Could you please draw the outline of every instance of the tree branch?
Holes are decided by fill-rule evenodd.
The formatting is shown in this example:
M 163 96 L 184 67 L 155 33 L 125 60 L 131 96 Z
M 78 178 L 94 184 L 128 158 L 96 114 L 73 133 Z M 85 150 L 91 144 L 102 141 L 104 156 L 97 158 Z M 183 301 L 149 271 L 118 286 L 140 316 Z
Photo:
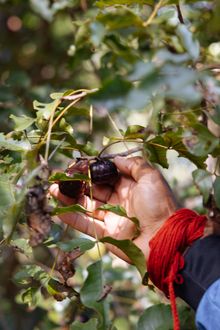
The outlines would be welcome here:
M 176 5 L 178 16 L 178 18 L 181 24 L 185 24 L 184 19 L 182 14 L 181 9 L 179 4 Z

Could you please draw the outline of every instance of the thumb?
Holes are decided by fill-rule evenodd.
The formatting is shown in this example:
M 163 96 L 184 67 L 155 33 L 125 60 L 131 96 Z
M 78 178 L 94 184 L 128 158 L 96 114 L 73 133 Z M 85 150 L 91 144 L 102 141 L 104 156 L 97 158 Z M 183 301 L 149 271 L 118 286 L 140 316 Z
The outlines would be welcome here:
M 117 167 L 121 173 L 125 175 L 130 176 L 136 181 L 137 181 L 152 168 L 142 157 L 132 157 L 128 158 L 122 157 L 117 156 L 116 158 L 115 156 L 114 162 Z

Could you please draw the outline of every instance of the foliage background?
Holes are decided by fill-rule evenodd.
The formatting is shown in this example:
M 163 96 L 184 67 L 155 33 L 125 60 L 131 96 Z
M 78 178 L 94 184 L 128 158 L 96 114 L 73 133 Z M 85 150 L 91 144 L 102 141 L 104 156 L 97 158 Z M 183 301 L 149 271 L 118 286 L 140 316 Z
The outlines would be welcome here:
M 48 152 L 58 148 L 49 164 L 52 169 L 65 168 L 76 150 L 88 155 L 96 155 L 106 145 L 119 141 L 124 142 L 111 145 L 108 151 L 119 152 L 142 145 L 144 156 L 161 169 L 176 193 L 181 205 L 206 213 L 212 218 L 219 219 L 220 195 L 219 165 L 220 85 L 220 40 L 220 5 L 218 1 L 182 1 L 179 8 L 177 1 L 141 1 L 31 0 L 0 0 L 0 23 L 1 30 L 0 53 L 0 151 L 0 179 L 1 246 L 0 329 L 114 329 L 172 329 L 172 322 L 168 305 L 156 305 L 165 299 L 141 285 L 141 279 L 134 267 L 128 266 L 106 254 L 102 245 L 102 261 L 100 263 L 96 245 L 75 261 L 75 274 L 70 287 L 81 293 L 82 306 L 76 295 L 65 299 L 66 292 L 63 288 L 58 288 L 57 277 L 51 273 L 59 243 L 63 239 L 67 242 L 71 242 L 80 235 L 73 231 L 65 232 L 57 219 L 50 232 L 50 245 L 47 241 L 32 249 L 29 244 L 24 209 L 25 195 L 34 183 L 34 171 L 39 164 L 38 154 L 45 155 L 45 143 L 39 143 L 42 136 L 48 135 L 52 107 L 63 94 L 50 95 L 55 92 L 69 94 L 76 90 L 98 90 L 71 107 L 54 127 L 49 146 Z M 101 312 L 88 285 L 96 286 L 97 292 L 102 292 L 101 277 L 114 287 L 103 303 Z M 186 306 L 181 306 L 182 329 L 193 329 L 193 317 Z M 62 109 L 56 104 L 55 117 L 70 103 L 66 100 Z M 91 265 L 90 271 L 92 277 L 88 281 L 86 268 Z M 63 294 L 63 289 L 65 293 L 58 301 L 52 297 Z M 51 276 L 56 283 L 50 284 Z M 29 174 L 29 182 L 24 180 Z M 74 246 L 69 243 L 68 249 Z

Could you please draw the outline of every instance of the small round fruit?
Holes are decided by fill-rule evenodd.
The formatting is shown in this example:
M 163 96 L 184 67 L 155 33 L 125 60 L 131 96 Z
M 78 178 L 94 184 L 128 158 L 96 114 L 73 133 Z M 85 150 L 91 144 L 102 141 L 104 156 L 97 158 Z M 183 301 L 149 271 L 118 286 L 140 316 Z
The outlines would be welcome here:
M 109 160 L 98 160 L 95 162 L 90 164 L 90 168 L 91 178 L 92 183 L 97 184 L 115 184 L 118 179 L 119 175 L 116 165 L 111 161 Z
M 72 181 L 60 181 L 59 184 L 59 189 L 62 194 L 71 198 L 75 198 L 78 199 L 83 192 L 84 181 L 78 181 L 74 180 Z
M 71 198 L 79 199 L 78 198 L 85 192 L 86 188 L 86 182 L 82 180 L 74 180 L 70 181 L 60 181 L 59 184 L 59 189 L 61 193 Z M 65 172 L 67 176 L 71 178 L 72 177 L 77 173 L 82 174 L 87 174 L 88 172 L 88 161 L 86 160 L 80 160 L 73 163 L 67 168 Z

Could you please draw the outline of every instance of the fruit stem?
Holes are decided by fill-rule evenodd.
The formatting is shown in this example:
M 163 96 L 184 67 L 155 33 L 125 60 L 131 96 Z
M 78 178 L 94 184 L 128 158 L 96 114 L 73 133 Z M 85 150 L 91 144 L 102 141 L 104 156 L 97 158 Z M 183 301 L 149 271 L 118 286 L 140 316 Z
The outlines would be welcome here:
M 94 209 L 91 213 L 91 215 L 93 222 L 94 230 L 94 234 L 96 241 L 96 242 L 98 253 L 100 260 L 102 260 L 101 252 L 100 250 L 99 241 L 96 229 L 96 227 L 94 219 L 95 219 L 94 214 Z M 88 166 L 88 170 L 89 184 L 90 197 L 92 204 L 93 202 L 93 197 L 92 184 L 91 175 L 90 166 Z

